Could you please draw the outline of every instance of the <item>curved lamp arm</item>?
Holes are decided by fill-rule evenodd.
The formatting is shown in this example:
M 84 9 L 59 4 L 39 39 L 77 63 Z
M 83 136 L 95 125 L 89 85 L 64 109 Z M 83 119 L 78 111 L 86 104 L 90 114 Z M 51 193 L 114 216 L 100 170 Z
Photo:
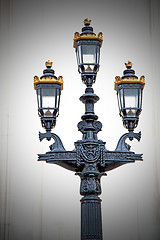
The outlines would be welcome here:
M 50 150 L 53 152 L 62 151 L 66 151 L 61 140 L 59 136 L 53 133 L 49 132 L 43 133 L 39 132 L 39 138 L 41 142 L 45 137 L 47 140 L 51 140 L 52 137 L 55 141 L 51 146 L 50 144 Z
M 129 151 L 131 147 L 130 145 L 125 142 L 125 141 L 128 137 L 132 142 L 133 138 L 136 138 L 139 142 L 141 138 L 141 132 L 137 133 L 131 132 L 128 133 L 127 133 L 121 136 L 121 138 L 119 140 L 116 148 L 115 151 L 122 152 L 129 152 Z

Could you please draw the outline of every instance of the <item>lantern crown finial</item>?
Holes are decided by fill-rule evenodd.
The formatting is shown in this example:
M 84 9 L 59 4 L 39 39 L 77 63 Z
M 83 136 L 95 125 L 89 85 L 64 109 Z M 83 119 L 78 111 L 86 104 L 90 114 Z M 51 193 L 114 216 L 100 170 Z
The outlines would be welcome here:
M 89 19 L 87 17 L 84 21 L 84 25 L 85 25 L 82 29 L 82 33 L 76 32 L 75 32 L 74 36 L 74 40 L 73 38 L 74 42 L 73 47 L 76 48 L 76 42 L 80 40 L 97 40 L 101 42 L 101 47 L 102 45 L 103 40 L 103 36 L 102 32 L 99 32 L 97 36 L 96 35 L 93 31 L 93 28 L 89 25 L 91 24 L 91 20 L 87 20 Z
M 127 69 L 132 68 L 132 64 L 133 66 L 132 61 L 131 63 L 128 59 L 128 63 L 125 63 Z
M 45 66 L 48 68 L 51 68 L 53 63 L 54 62 L 52 62 L 49 60 L 45 62 Z
M 35 87 L 37 84 L 46 83 L 53 83 L 62 85 L 62 91 L 63 89 L 63 78 L 64 77 L 60 76 L 58 78 L 54 75 L 55 71 L 52 69 L 51 69 L 53 62 L 52 62 L 49 60 L 45 62 L 45 64 L 47 68 L 47 70 L 46 68 L 43 72 L 43 75 L 39 78 L 38 76 L 34 76 L 34 90 L 35 89 L 37 88 Z
M 117 85 L 125 83 L 131 83 L 129 84 L 133 83 L 131 84 L 139 83 L 143 85 L 144 88 L 145 82 L 145 76 L 141 76 L 138 80 L 138 78 L 135 74 L 135 72 L 132 68 L 131 70 L 132 66 L 132 62 L 128 61 L 128 63 L 125 63 L 127 69 L 126 70 L 125 69 L 123 73 L 124 75 L 122 77 L 118 76 L 115 77 L 115 81 L 116 79 L 114 86 L 115 91 L 117 87 Z
M 87 20 L 89 19 L 87 17 L 84 21 L 84 25 L 87 26 L 89 26 L 91 24 L 91 20 Z

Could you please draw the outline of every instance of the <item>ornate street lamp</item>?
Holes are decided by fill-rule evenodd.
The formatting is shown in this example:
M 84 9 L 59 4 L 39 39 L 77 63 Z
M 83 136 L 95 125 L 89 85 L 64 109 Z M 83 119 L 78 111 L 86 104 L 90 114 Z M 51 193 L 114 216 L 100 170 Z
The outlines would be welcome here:
M 52 69 L 50 61 L 46 62 L 47 69 L 44 71 L 44 75 L 39 79 L 36 75 L 34 78 L 34 85 L 37 92 L 38 106 L 38 111 L 41 118 L 42 126 L 46 129 L 46 133 L 39 133 L 40 140 L 53 138 L 54 142 L 50 147 L 50 151 L 44 154 L 38 154 L 38 160 L 59 165 L 69 170 L 73 171 L 81 177 L 80 194 L 83 196 L 81 200 L 81 240 L 102 240 L 102 228 L 101 205 L 101 200 L 99 196 L 101 193 L 101 178 L 106 172 L 128 163 L 132 163 L 138 160 L 142 161 L 142 154 L 136 154 L 130 150 L 130 146 L 125 142 L 128 137 L 132 141 L 134 137 L 139 141 L 141 137 L 141 133 L 134 133 L 134 129 L 138 124 L 139 116 L 142 109 L 142 93 L 145 83 L 143 75 L 138 81 L 130 61 L 126 64 L 127 70 L 124 71 L 124 77 L 116 77 L 115 88 L 117 92 L 120 115 L 123 119 L 123 124 L 130 131 L 120 137 L 117 146 L 113 152 L 106 149 L 104 141 L 98 139 L 97 133 L 102 130 L 102 123 L 98 121 L 98 117 L 94 112 L 94 104 L 100 99 L 94 92 L 92 86 L 96 79 L 96 75 L 99 68 L 100 48 L 103 40 L 100 32 L 97 37 L 93 32 L 93 28 L 90 25 L 91 20 L 85 19 L 81 34 L 76 32 L 74 36 L 74 45 L 77 55 L 78 69 L 81 74 L 82 81 L 86 84 L 85 94 L 80 97 L 80 101 L 85 104 L 85 112 L 81 120 L 78 124 L 78 129 L 82 134 L 82 140 L 75 141 L 75 148 L 71 151 L 66 151 L 60 138 L 55 134 L 50 131 L 55 125 L 59 110 L 60 95 L 63 85 L 63 81 L 62 77 L 56 78 Z

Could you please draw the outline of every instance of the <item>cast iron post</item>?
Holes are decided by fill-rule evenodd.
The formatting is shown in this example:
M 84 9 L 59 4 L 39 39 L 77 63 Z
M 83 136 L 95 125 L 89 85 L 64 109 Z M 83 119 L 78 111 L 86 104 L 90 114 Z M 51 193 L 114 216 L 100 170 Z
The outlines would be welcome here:
M 101 176 L 106 173 L 100 173 L 98 166 L 104 163 L 100 161 L 103 157 L 104 142 L 97 140 L 97 132 L 101 130 L 102 124 L 96 120 L 99 118 L 94 114 L 94 104 L 100 99 L 96 94 L 95 96 L 92 86 L 92 80 L 88 79 L 87 83 L 87 87 L 84 95 L 80 99 L 85 105 L 85 113 L 82 117 L 82 121 L 78 125 L 79 130 L 83 133 L 83 137 L 82 141 L 79 141 L 75 143 L 77 154 L 78 165 L 82 167 L 82 171 L 77 173 L 81 179 L 80 194 L 84 196 L 81 200 L 81 240 L 91 239 L 94 240 L 102 240 L 102 228 L 101 205 L 101 199 L 97 196 L 101 194 L 101 186 L 100 182 Z

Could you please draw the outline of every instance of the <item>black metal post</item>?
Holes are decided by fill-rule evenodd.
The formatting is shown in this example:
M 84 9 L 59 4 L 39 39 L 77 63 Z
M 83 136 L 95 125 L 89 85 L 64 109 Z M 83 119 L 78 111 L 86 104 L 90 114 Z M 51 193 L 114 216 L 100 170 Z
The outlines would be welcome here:
M 82 171 L 77 173 L 81 178 L 80 194 L 84 196 L 81 200 L 81 240 L 85 240 L 89 239 L 94 240 L 103 240 L 102 233 L 102 228 L 101 205 L 101 199 L 97 196 L 101 194 L 100 178 L 105 173 L 100 173 L 98 165 L 100 156 L 99 154 L 104 147 L 104 143 L 97 139 L 97 132 L 101 131 L 102 124 L 96 120 L 98 119 L 94 112 L 94 104 L 100 99 L 96 94 L 95 96 L 92 86 L 93 81 L 89 77 L 86 82 L 87 87 L 84 95 L 80 99 L 85 105 L 85 113 L 82 117 L 82 121 L 78 124 L 79 129 L 83 134 L 83 140 L 75 143 L 77 148 L 80 160 L 80 164 L 82 168 Z
M 89 239 L 94 240 L 101 240 L 103 239 L 102 234 L 102 226 L 101 207 L 101 200 L 98 196 L 94 195 L 87 195 L 81 199 L 81 240 L 85 240 Z

